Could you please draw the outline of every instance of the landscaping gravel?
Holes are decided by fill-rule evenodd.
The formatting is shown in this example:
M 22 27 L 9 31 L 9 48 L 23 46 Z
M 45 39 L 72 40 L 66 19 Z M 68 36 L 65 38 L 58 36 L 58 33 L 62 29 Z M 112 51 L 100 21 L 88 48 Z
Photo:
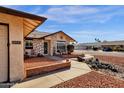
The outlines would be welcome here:
M 120 67 L 116 65 L 113 66 L 119 71 L 117 72 L 113 72 L 109 70 L 105 69 L 98 69 L 98 71 L 102 72 L 108 75 L 114 76 L 120 79 L 123 79 L 124 81 L 124 68 L 122 67 Z
M 93 72 L 90 72 L 84 75 L 82 75 L 73 79 L 67 81 L 62 83 L 55 86 L 52 87 L 54 88 L 124 88 L 124 81 L 122 80 L 120 80 L 111 76 L 102 74 L 95 71 L 91 71 Z
M 112 62 L 115 60 L 109 59 L 109 57 L 106 57 L 107 58 L 105 59 L 105 57 L 101 57 L 102 58 L 97 57 L 91 60 L 87 61 L 83 61 L 82 58 L 77 57 L 77 60 L 80 62 L 84 62 L 89 65 L 89 66 L 92 70 L 99 71 L 111 76 L 111 75 L 121 79 L 124 79 L 124 69 L 123 65 L 120 65 L 123 63 L 119 64 L 120 60 L 119 62 L 116 62 L 116 64 Z M 104 60 L 107 60 L 105 61 L 101 61 Z M 114 57 L 113 59 L 115 59 Z M 116 60 L 118 60 L 117 58 Z M 100 59 L 97 59 L 98 58 Z
M 91 69 L 95 70 L 100 71 L 108 75 L 111 75 L 121 79 L 124 79 L 124 67 L 120 66 L 121 65 L 114 64 L 107 62 L 103 61 L 105 62 L 101 61 L 100 62 L 97 58 L 97 62 L 96 59 L 94 62 L 94 60 L 86 62 L 89 66 Z

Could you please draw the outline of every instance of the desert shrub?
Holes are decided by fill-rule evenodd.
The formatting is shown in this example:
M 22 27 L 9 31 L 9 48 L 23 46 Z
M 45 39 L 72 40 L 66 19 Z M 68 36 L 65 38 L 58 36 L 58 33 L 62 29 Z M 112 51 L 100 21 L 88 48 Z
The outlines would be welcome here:
M 43 57 L 45 56 L 40 53 L 39 54 L 38 52 L 37 57 Z
M 114 51 L 118 51 L 119 53 L 119 51 L 124 52 L 124 50 L 123 46 L 115 46 L 111 49 Z
M 85 54 L 83 53 L 80 55 L 83 57 L 85 57 Z
M 30 45 L 28 41 L 26 41 L 25 46 L 29 46 Z
M 93 47 L 93 50 L 96 51 L 99 49 L 97 47 Z
M 28 52 L 25 52 L 24 56 L 24 60 L 25 59 L 29 58 L 29 56 Z

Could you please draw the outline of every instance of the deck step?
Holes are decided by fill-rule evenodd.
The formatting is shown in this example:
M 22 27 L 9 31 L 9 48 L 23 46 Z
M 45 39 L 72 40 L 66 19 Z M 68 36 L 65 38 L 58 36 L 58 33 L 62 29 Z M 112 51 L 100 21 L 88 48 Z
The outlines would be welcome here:
M 29 68 L 26 69 L 26 77 L 29 77 L 37 75 L 42 74 L 53 71 L 60 69 L 69 68 L 71 67 L 71 62 L 59 62 L 61 63 L 52 64 L 44 66 L 40 66 Z

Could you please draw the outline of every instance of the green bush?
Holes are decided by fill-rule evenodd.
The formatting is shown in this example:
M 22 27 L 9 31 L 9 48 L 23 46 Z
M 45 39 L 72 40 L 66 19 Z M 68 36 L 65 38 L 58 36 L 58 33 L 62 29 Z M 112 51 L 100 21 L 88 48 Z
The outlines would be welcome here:
M 67 45 L 67 50 L 68 54 L 71 54 L 74 50 L 74 45 Z

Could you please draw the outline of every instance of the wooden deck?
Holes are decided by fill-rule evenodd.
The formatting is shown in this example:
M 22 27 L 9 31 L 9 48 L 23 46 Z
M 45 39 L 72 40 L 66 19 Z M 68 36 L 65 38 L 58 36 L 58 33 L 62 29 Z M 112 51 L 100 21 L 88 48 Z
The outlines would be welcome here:
M 53 71 L 64 68 L 70 68 L 71 64 L 70 62 L 67 62 L 63 60 L 55 60 L 45 57 L 38 57 L 34 58 L 26 59 L 24 63 L 25 71 L 25 75 L 26 77 L 30 77 L 36 75 L 43 74 L 44 73 Z

